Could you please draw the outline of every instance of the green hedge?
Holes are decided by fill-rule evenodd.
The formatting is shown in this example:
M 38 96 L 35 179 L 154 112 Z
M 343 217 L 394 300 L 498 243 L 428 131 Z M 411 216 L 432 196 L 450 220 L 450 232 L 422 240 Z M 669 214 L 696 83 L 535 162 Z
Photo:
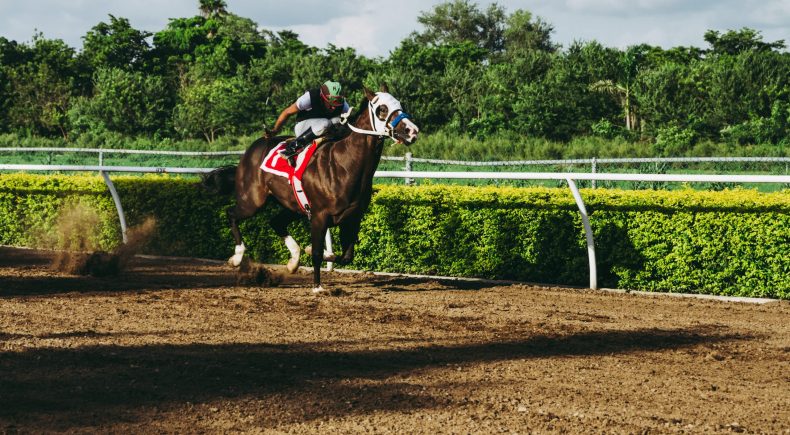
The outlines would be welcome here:
M 600 189 L 583 191 L 595 236 L 600 286 L 657 291 L 686 292 L 790 299 L 790 192 L 764 194 L 746 190 L 716 192 L 682 191 L 625 191 Z M 578 212 L 568 189 L 436 186 L 379 186 L 362 228 L 355 262 L 351 267 L 372 270 L 506 279 L 585 286 L 589 280 L 585 237 Z M 114 178 L 131 226 L 150 216 L 156 217 L 158 228 L 144 250 L 154 254 L 223 258 L 232 254 L 233 242 L 226 224 L 226 210 L 233 199 L 209 195 L 193 181 L 156 176 Z M 59 209 L 76 201 L 94 206 L 103 220 L 96 232 L 103 246 L 110 248 L 120 238 L 113 204 L 100 177 L 35 175 L 0 175 L 0 244 L 33 246 L 37 235 L 51 229 Z M 275 210 L 267 207 L 260 215 L 241 225 L 250 253 L 258 260 L 284 262 L 288 252 L 266 222 Z M 291 226 L 295 237 L 301 244 L 309 241 L 305 222 Z

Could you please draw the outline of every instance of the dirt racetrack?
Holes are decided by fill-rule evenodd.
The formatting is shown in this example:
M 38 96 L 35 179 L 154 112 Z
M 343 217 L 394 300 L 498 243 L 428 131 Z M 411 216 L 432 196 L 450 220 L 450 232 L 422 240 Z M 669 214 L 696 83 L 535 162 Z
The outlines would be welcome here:
M 0 247 L 0 432 L 205 433 L 710 433 L 790 433 L 790 304 L 782 301 L 761 305 L 659 296 L 650 296 L 528 286 L 383 277 L 366 274 L 325 274 L 325 282 L 339 293 L 335 296 L 311 296 L 309 274 L 290 275 L 276 288 L 237 287 L 234 271 L 223 265 L 187 261 L 135 258 L 126 272 L 115 278 L 76 277 L 51 272 L 49 253 Z

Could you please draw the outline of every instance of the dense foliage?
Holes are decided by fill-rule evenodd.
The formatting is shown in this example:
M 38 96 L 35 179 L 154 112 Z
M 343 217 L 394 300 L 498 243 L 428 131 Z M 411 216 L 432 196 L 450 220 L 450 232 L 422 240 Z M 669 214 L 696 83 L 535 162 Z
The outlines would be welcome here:
M 726 295 L 790 298 L 790 192 L 763 194 L 747 190 L 715 192 L 624 191 L 599 189 L 583 191 L 595 237 L 599 286 L 670 292 L 695 292 Z M 483 188 L 436 186 L 417 187 L 379 186 L 362 226 L 356 261 L 351 267 L 370 270 L 507 279 L 586 286 L 589 280 L 585 237 L 576 205 L 567 189 L 529 188 Z M 207 194 L 196 182 L 159 176 L 116 178 L 116 183 L 131 227 L 150 217 L 156 218 L 157 230 L 144 249 L 150 254 L 226 258 L 232 253 L 233 241 L 226 223 L 226 209 L 232 198 Z M 15 175 L 0 175 L 0 244 L 35 246 L 56 231 L 55 222 L 62 211 L 80 203 L 95 209 L 101 220 L 94 235 L 105 249 L 117 244 L 119 233 L 112 201 L 100 177 Z M 249 253 L 259 260 L 282 263 L 288 256 L 285 246 L 266 223 L 277 209 L 268 206 L 260 215 L 241 225 Z M 295 238 L 304 245 L 310 240 L 305 221 L 290 226 Z
M 576 42 L 564 48 L 551 41 L 552 25 L 526 10 L 506 11 L 495 3 L 483 10 L 470 0 L 451 0 L 419 15 L 422 30 L 407 37 L 384 58 L 369 59 L 346 47 L 315 48 L 304 44 L 295 33 L 260 30 L 253 20 L 230 13 L 222 0 L 201 0 L 197 16 L 171 19 L 166 28 L 152 32 L 134 29 L 126 18 L 112 16 L 87 31 L 81 52 L 38 33 L 26 44 L 0 37 L 0 131 L 18 138 L 41 137 L 61 138 L 66 144 L 92 142 L 95 138 L 143 136 L 151 141 L 198 139 L 211 142 L 221 137 L 257 134 L 303 91 L 332 76 L 345 84 L 352 104 L 360 98 L 363 84 L 373 88 L 385 80 L 419 121 L 425 132 L 468 137 L 481 141 L 505 137 L 527 137 L 563 143 L 585 135 L 641 144 L 651 155 L 681 155 L 703 143 L 724 143 L 732 149 L 761 143 L 784 155 L 790 137 L 790 56 L 783 41 L 766 42 L 752 29 L 704 32 L 707 48 L 677 47 L 666 49 L 643 44 L 621 49 L 606 47 L 595 41 Z M 502 149 L 491 158 L 512 158 Z

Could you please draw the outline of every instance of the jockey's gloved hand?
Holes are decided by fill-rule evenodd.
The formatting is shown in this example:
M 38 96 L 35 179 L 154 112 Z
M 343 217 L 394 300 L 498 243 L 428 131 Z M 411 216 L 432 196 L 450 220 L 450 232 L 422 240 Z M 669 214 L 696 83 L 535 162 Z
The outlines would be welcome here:
M 349 116 L 351 115 L 352 109 L 350 106 L 348 110 L 340 115 L 340 124 L 343 125 L 347 124 Z
M 271 139 L 276 133 L 276 132 L 265 127 L 264 126 L 263 138 L 269 140 L 267 139 Z

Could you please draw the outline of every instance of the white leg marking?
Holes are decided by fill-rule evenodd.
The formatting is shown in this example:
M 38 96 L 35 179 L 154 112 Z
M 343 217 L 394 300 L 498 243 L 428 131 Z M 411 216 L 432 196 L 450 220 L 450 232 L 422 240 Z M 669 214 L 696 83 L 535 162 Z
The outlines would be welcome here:
M 311 292 L 315 295 L 323 294 L 329 292 L 321 286 L 319 285 L 318 287 L 314 287 Z
M 234 267 L 238 267 L 241 263 L 245 250 L 244 243 L 236 246 L 234 255 L 229 258 L 228 263 Z
M 297 242 L 289 235 L 283 238 L 285 244 L 289 251 L 291 256 L 286 266 L 289 273 L 293 273 L 298 269 L 301 250 Z

